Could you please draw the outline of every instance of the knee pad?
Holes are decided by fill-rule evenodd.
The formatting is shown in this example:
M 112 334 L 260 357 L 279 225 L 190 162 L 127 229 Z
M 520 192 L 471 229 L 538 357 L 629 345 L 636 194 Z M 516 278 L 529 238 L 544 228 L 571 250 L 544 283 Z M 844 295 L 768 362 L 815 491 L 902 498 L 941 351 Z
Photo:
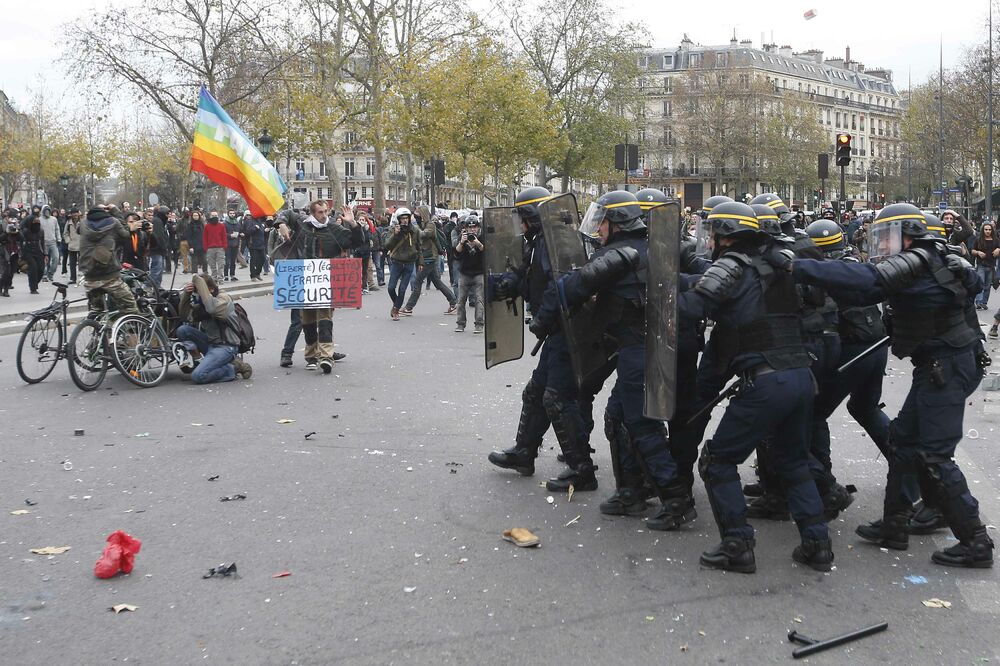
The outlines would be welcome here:
M 524 404 L 537 404 L 542 398 L 544 387 L 538 385 L 533 378 L 526 385 L 522 393 L 522 400 Z
M 739 482 L 739 473 L 736 464 L 729 464 L 724 460 L 720 460 L 718 456 L 708 451 L 711 440 L 707 440 L 698 461 L 698 469 L 699 475 L 706 484 L 711 482 L 715 483 L 731 481 Z M 710 473 L 710 468 L 719 466 L 720 465 L 726 465 L 726 469 L 720 474 L 718 468 Z
M 543 393 L 542 398 L 542 405 L 551 422 L 559 419 L 566 406 L 566 401 L 562 399 L 557 391 L 551 388 L 546 388 Z

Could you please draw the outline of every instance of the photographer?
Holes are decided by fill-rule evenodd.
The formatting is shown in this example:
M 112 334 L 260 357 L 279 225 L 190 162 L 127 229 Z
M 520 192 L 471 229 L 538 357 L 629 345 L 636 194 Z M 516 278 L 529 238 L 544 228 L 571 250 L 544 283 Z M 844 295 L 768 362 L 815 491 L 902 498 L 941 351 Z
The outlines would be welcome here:
M 126 214 L 125 219 L 130 231 L 130 240 L 122 246 L 121 263 L 127 263 L 135 267 L 145 270 L 146 247 L 148 243 L 148 234 L 151 229 L 150 222 L 140 221 L 138 213 L 132 212 Z
M 147 235 L 147 253 L 149 265 L 150 279 L 157 288 L 161 287 L 162 278 L 170 253 L 170 244 L 167 233 L 170 210 L 163 206 L 159 206 L 152 213 L 148 229 L 144 224 L 144 229 Z
M 10 297 L 9 291 L 18 259 L 18 246 L 20 235 L 17 211 L 9 208 L 4 214 L 4 218 L 0 227 L 0 297 Z
M 474 333 L 478 334 L 483 332 L 485 317 L 483 277 L 484 269 L 483 244 L 480 238 L 480 225 L 478 217 L 470 215 L 467 219 L 465 228 L 459 233 L 457 229 L 452 232 L 453 245 L 458 266 L 458 288 L 456 332 L 464 332 L 466 324 L 466 301 L 471 300 L 474 306 Z
M 193 357 L 200 360 L 191 373 L 192 380 L 197 384 L 233 381 L 237 375 L 248 380 L 252 374 L 251 366 L 238 357 L 239 339 L 235 324 L 235 308 L 231 296 L 220 291 L 214 280 L 208 275 L 195 275 L 182 292 L 178 313 L 187 323 L 180 325 L 177 329 L 176 335 Z

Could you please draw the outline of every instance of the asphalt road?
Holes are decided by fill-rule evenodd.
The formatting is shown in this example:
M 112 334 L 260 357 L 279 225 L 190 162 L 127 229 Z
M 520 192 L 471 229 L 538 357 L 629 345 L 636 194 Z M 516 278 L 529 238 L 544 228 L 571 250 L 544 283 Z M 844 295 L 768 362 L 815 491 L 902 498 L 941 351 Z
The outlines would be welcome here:
M 330 376 L 305 371 L 300 357 L 289 371 L 276 365 L 287 316 L 270 310 L 269 298 L 244 299 L 260 339 L 251 381 L 196 388 L 175 370 L 157 389 L 139 390 L 111 373 L 102 390 L 82 395 L 61 365 L 42 385 L 24 386 L 15 373 L 16 336 L 0 337 L 0 481 L 0 661 L 10 664 L 319 664 L 458 663 L 462 664 L 767 663 L 791 659 L 790 629 L 821 639 L 887 620 L 889 631 L 810 658 L 817 664 L 979 664 L 1000 658 L 1000 588 L 995 571 L 945 569 L 929 563 L 930 552 L 952 538 L 947 534 L 913 538 L 906 553 L 886 552 L 857 540 L 852 529 L 879 513 L 886 465 L 860 428 L 840 409 L 831 421 L 838 477 L 860 487 L 855 503 L 833 526 L 837 569 L 825 575 L 795 565 L 789 556 L 798 539 L 792 523 L 757 523 L 757 575 L 701 570 L 697 555 L 718 541 L 703 489 L 695 489 L 700 518 L 677 533 L 651 533 L 640 519 L 602 517 L 596 505 L 614 489 L 606 443 L 595 434 L 601 490 L 548 500 L 540 482 L 559 471 L 549 435 L 533 479 L 495 469 L 485 459 L 491 449 L 511 445 L 531 358 L 483 371 L 482 336 L 454 333 L 442 298 L 433 291 L 423 297 L 414 316 L 393 324 L 384 291 L 366 298 L 365 310 L 335 313 L 335 340 L 348 357 Z M 987 522 L 1000 520 L 1000 489 L 994 445 L 1000 412 L 1000 394 L 980 391 L 970 400 L 965 427 L 979 432 L 960 446 L 960 457 Z M 109 533 L 120 528 L 144 541 L 131 576 L 96 580 L 91 571 Z M 909 384 L 907 364 L 893 362 L 884 400 L 893 414 Z M 539 549 L 518 549 L 500 539 L 501 531 L 516 526 L 532 529 L 543 541 Z M 239 578 L 201 578 L 212 566 L 236 561 Z M 64 554 L 45 556 L 28 552 L 44 546 L 71 546 Z M 932 597 L 952 602 L 950 610 L 923 606 Z M 107 609 L 121 602 L 139 607 L 117 615 Z M 245 492 L 244 501 L 218 501 Z

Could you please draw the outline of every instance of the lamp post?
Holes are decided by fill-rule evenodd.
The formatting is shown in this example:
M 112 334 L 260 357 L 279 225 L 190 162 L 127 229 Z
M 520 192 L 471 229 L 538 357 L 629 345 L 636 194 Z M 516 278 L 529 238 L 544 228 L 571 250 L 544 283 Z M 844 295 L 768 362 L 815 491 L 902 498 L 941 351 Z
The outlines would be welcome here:
M 263 131 L 261 136 L 257 138 L 257 145 L 262 155 L 267 159 L 273 145 L 273 139 L 269 134 L 266 128 Z
M 59 182 L 62 188 L 63 192 L 61 207 L 64 208 L 66 207 L 66 202 L 68 185 L 70 180 L 69 176 L 65 174 L 61 174 L 59 177 Z

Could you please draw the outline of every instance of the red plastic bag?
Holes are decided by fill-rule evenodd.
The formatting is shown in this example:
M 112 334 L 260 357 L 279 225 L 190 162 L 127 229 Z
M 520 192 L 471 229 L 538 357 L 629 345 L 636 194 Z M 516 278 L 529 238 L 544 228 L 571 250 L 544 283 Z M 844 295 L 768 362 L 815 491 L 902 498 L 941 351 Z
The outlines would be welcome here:
M 96 577 L 104 579 L 112 577 L 119 573 L 129 573 L 133 570 L 135 555 L 141 550 L 141 541 L 118 529 L 107 537 L 107 545 L 102 555 L 95 564 L 94 573 Z

